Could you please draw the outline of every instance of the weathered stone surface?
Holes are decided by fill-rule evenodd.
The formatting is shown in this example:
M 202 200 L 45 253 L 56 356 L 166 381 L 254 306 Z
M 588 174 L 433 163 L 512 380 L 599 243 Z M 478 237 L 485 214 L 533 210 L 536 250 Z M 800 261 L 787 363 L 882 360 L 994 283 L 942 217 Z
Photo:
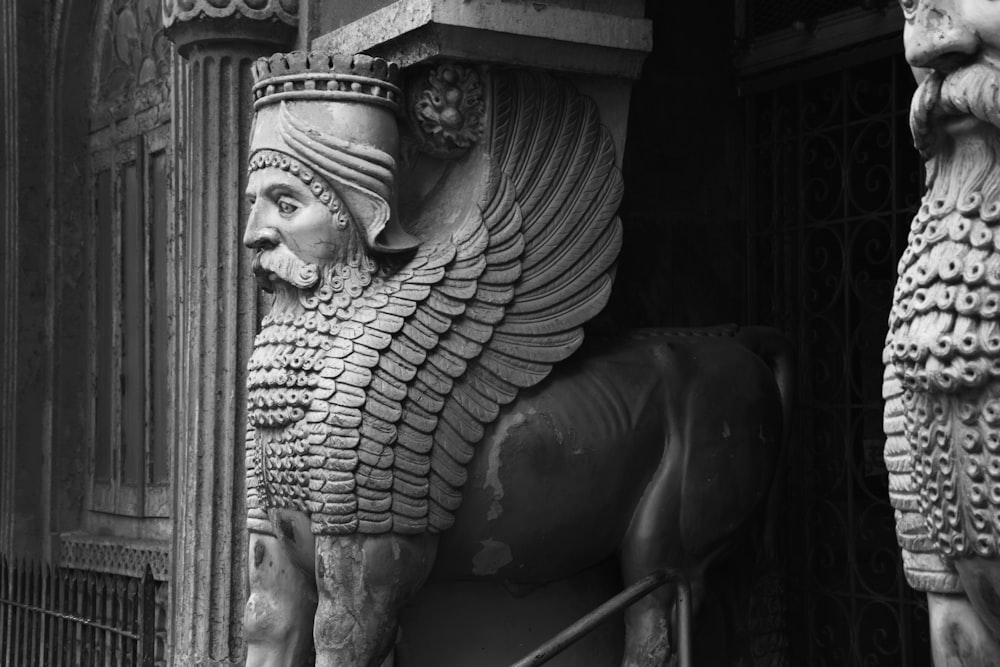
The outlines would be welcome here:
M 546 3 L 445 0 L 399 0 L 339 27 L 313 40 L 314 48 L 336 49 L 345 52 L 364 52 L 394 60 L 404 67 L 436 57 L 512 64 L 566 72 L 576 72 L 633 79 L 638 77 L 645 55 L 652 48 L 650 23 L 634 12 L 627 11 L 632 3 L 625 3 L 616 11 L 610 7 L 596 8 L 589 4 L 586 9 L 555 3 Z
M 166 32 L 188 60 L 176 66 L 174 121 L 183 150 L 177 151 L 175 170 L 182 214 L 181 275 L 180 298 L 184 306 L 184 348 L 180 357 L 180 412 L 188 422 L 178 441 L 175 473 L 172 611 L 170 647 L 174 664 L 243 664 L 242 608 L 246 595 L 245 578 L 247 539 L 241 525 L 245 515 L 243 457 L 246 418 L 245 373 L 251 339 L 257 325 L 257 298 L 247 257 L 240 248 L 240 221 L 245 218 L 246 151 L 252 115 L 250 67 L 256 58 L 288 45 L 295 34 L 297 3 L 289 0 L 177 0 L 163 3 Z
M 299 0 L 163 0 L 162 4 L 164 28 L 168 36 L 184 56 L 192 45 L 230 40 L 272 45 L 275 49 L 286 46 L 294 36 L 298 25 Z
M 903 0 L 906 56 L 920 82 L 910 113 L 915 145 L 926 159 L 927 192 L 911 227 L 908 244 L 901 259 L 885 349 L 885 460 L 890 473 L 889 487 L 907 579 L 916 589 L 928 592 L 935 664 L 993 665 L 1000 654 L 1000 612 L 995 603 L 1000 593 L 1000 523 L 1000 374 L 1000 245 L 997 224 L 1000 219 L 1000 174 L 996 157 L 1000 152 L 1000 71 L 995 64 L 1000 51 L 1000 10 L 990 4 L 972 13 L 964 5 L 936 0 Z
M 620 240 L 617 210 L 622 188 L 613 144 L 594 103 L 567 82 L 541 73 L 440 62 L 411 67 L 401 82 L 397 65 L 368 56 L 297 52 L 260 59 L 255 67 L 255 126 L 250 142 L 249 215 L 244 241 L 253 251 L 257 281 L 274 295 L 248 366 L 247 478 L 251 592 L 245 617 L 251 665 L 299 661 L 311 644 L 301 620 L 313 618 L 317 664 L 377 665 L 391 652 L 400 611 L 430 576 L 493 579 L 529 584 L 560 579 L 620 552 L 626 584 L 666 567 L 698 578 L 721 547 L 745 530 L 767 496 L 779 446 L 790 375 L 784 348 L 771 332 L 730 328 L 686 334 L 654 333 L 596 346 L 552 378 L 548 374 L 583 344 L 583 325 L 605 305 Z M 628 611 L 625 665 L 660 665 L 677 650 L 667 631 L 676 597 L 671 586 Z M 398 105 L 405 104 L 406 125 L 396 125 Z

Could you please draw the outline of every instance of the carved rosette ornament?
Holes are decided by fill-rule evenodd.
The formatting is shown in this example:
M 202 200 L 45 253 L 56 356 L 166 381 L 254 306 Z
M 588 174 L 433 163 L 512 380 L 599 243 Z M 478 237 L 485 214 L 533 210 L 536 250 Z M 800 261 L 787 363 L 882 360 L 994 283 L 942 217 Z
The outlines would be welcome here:
M 409 117 L 419 139 L 421 149 L 430 154 L 441 157 L 455 157 L 480 140 L 484 132 L 485 101 L 479 75 L 476 69 L 454 63 L 446 63 L 421 72 L 421 76 L 409 86 L 408 105 Z
M 461 502 L 467 467 L 486 428 L 519 391 L 544 379 L 554 363 L 569 356 L 583 341 L 582 327 L 607 301 L 622 228 L 615 214 L 623 190 L 613 145 L 591 102 L 566 84 L 538 74 L 502 73 L 492 78 L 493 98 L 505 100 L 487 115 L 477 72 L 457 65 L 436 67 L 412 99 L 422 133 L 446 155 L 460 154 L 421 201 L 403 210 L 395 205 L 399 179 L 397 114 L 401 98 L 396 65 L 364 56 L 293 53 L 258 60 L 254 73 L 255 132 L 251 139 L 249 191 L 256 194 L 245 242 L 259 251 L 253 263 L 260 282 L 275 294 L 272 310 L 264 319 L 249 366 L 248 497 L 250 530 L 271 531 L 268 510 L 295 510 L 311 517 L 312 532 L 321 535 L 441 532 L 449 527 Z M 321 215 L 313 202 L 323 205 L 329 222 L 307 230 L 286 220 Z M 464 151 L 475 140 L 486 143 L 485 151 Z
M 278 47 L 286 45 L 294 34 L 298 22 L 299 0 L 162 0 L 163 25 L 169 37 L 183 51 L 192 43 L 215 39 L 245 40 L 273 44 Z

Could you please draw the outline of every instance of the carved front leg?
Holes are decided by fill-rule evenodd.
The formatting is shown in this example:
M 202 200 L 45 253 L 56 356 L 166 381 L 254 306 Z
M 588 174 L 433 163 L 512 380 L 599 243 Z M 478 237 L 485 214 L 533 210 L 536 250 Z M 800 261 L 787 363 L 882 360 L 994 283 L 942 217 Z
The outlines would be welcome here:
M 273 531 L 250 530 L 248 568 L 250 593 L 245 610 L 245 634 L 247 642 L 247 667 L 297 667 L 306 663 L 312 648 L 310 627 L 316 605 L 316 590 L 312 571 L 312 537 L 309 531 L 308 518 L 303 515 L 296 517 L 290 513 L 274 523 L 280 530 L 280 537 Z
M 393 534 L 373 535 L 354 534 L 349 536 L 316 536 L 316 568 L 319 603 L 315 614 L 314 635 L 316 650 L 316 667 L 378 667 L 390 652 L 396 635 L 399 612 L 424 583 L 433 564 L 437 546 L 437 537 L 430 534 L 407 536 Z

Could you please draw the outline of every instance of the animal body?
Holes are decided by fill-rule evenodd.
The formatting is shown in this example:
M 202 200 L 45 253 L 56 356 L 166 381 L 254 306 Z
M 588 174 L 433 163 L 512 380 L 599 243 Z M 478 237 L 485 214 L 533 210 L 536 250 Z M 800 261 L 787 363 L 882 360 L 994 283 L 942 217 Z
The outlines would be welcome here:
M 751 521 L 769 490 L 781 438 L 788 359 L 772 333 L 757 329 L 650 333 L 584 344 L 584 324 L 601 310 L 609 296 L 622 232 L 616 213 L 623 191 L 614 145 L 593 103 L 566 82 L 526 71 L 485 72 L 452 63 L 411 73 L 404 91 L 395 66 L 375 58 L 301 52 L 262 59 L 255 65 L 255 110 L 247 193 L 251 206 L 243 242 L 257 252 L 253 262 L 259 283 L 276 295 L 255 342 L 248 368 L 247 488 L 250 592 L 245 615 L 249 666 L 301 665 L 314 648 L 317 667 L 377 667 L 392 651 L 400 613 L 429 578 L 489 578 L 525 585 L 561 579 L 618 552 L 626 584 L 662 567 L 680 570 L 693 582 Z M 633 606 L 627 614 L 626 666 L 662 666 L 674 655 L 669 630 L 673 592 L 665 587 Z M 395 109 L 407 101 L 409 154 L 402 149 Z
M 781 398 L 791 394 L 790 357 L 776 331 L 749 328 L 741 331 L 647 330 L 612 340 L 597 340 L 556 370 L 548 382 L 522 395 L 488 433 L 477 452 L 454 527 L 442 535 L 433 576 L 445 579 L 488 577 L 519 585 L 555 581 L 618 554 L 625 586 L 660 568 L 680 571 L 699 591 L 706 569 L 760 518 L 778 462 L 785 415 Z M 676 590 L 666 585 L 626 611 L 626 654 L 622 665 L 650 667 L 668 664 L 676 645 L 668 636 Z
M 406 595 L 396 599 L 369 593 L 353 597 L 352 628 L 380 627 L 383 636 L 364 642 L 370 650 L 330 664 L 381 665 L 391 650 L 396 631 L 395 617 L 425 580 L 494 580 L 517 586 L 537 585 L 563 579 L 617 554 L 625 585 L 663 567 L 680 571 L 698 592 L 707 568 L 753 526 L 759 527 L 778 461 L 791 386 L 791 361 L 780 334 L 764 328 L 702 331 L 648 330 L 617 338 L 594 340 L 539 386 L 520 395 L 485 435 L 470 466 L 463 502 L 454 525 L 439 538 L 386 547 L 396 555 L 381 558 L 379 549 L 362 547 L 353 558 L 327 564 L 322 569 L 340 568 L 340 581 L 358 583 L 358 562 L 375 567 Z M 626 650 L 622 666 L 655 667 L 671 664 L 676 646 L 670 628 L 676 593 L 667 585 L 633 605 L 626 613 Z M 280 534 L 281 550 L 267 554 L 280 559 L 284 553 L 303 572 L 315 572 L 313 537 L 306 522 L 276 515 L 277 523 L 288 530 Z

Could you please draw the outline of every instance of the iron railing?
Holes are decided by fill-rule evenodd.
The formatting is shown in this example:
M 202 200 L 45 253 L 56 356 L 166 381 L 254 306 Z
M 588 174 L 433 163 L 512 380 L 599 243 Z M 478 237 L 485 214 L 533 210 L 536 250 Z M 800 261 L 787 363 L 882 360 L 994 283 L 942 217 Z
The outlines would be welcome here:
M 11 560 L 0 556 L 0 666 L 10 667 L 154 667 L 156 645 L 156 582 L 148 565 L 142 578 L 53 567 L 19 559 Z

